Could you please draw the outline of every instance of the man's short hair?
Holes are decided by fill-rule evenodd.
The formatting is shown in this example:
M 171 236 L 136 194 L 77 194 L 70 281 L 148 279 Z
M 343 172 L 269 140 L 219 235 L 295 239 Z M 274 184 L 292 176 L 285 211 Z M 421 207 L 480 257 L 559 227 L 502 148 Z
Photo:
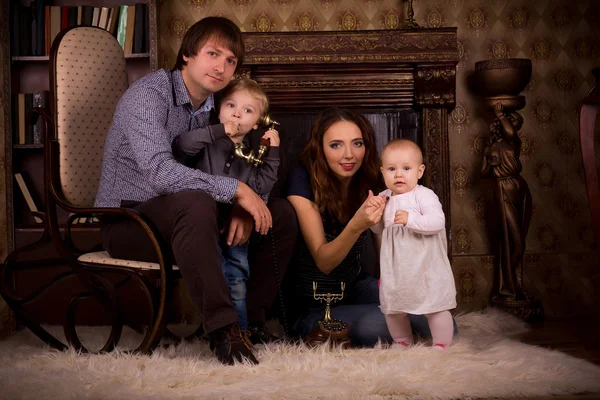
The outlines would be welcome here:
M 210 16 L 212 17 L 206 17 L 198 21 L 189 28 L 185 34 L 179 50 L 173 70 L 182 70 L 187 64 L 183 57 L 194 57 L 205 43 L 210 39 L 212 39 L 223 44 L 236 56 L 237 60 L 236 71 L 243 64 L 245 53 L 245 48 L 242 34 L 238 26 L 230 20 L 224 17 Z

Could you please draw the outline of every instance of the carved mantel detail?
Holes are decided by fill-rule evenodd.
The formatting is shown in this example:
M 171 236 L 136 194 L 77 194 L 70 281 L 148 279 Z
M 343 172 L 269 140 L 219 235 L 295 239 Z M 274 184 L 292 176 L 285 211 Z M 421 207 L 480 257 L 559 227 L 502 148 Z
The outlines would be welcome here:
M 456 28 L 442 28 L 440 29 L 388 30 L 354 31 L 328 32 L 329 31 L 311 32 L 244 33 L 247 54 L 245 65 L 269 64 L 370 63 L 420 63 L 430 61 L 458 61 Z
M 423 107 L 444 107 L 449 109 L 453 109 L 455 105 L 456 70 L 454 65 L 436 65 L 432 66 L 424 65 L 418 65 L 415 77 L 415 88 L 417 105 Z

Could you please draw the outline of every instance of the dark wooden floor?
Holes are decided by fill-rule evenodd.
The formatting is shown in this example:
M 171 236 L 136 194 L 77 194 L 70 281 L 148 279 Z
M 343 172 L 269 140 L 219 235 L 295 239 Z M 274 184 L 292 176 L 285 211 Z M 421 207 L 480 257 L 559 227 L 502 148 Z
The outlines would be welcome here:
M 585 359 L 600 366 L 600 316 L 595 319 L 551 319 L 546 321 L 542 324 L 532 326 L 532 329 L 520 338 L 523 342 L 534 345 L 545 347 L 563 352 L 578 358 Z M 553 396 L 518 398 L 514 398 L 514 400 L 583 400 L 600 399 L 600 393 L 586 393 L 584 394 L 565 396 Z M 491 398 L 486 400 L 496 400 Z

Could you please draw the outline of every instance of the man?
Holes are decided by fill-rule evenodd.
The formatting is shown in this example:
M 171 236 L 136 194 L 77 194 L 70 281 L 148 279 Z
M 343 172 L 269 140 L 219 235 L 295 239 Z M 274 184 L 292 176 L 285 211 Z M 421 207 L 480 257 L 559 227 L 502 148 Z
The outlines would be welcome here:
M 268 206 L 248 185 L 233 178 L 210 175 L 183 165 L 173 157 L 172 141 L 183 133 L 207 126 L 215 103 L 212 95 L 225 87 L 243 62 L 245 50 L 241 31 L 232 21 L 221 17 L 207 17 L 197 22 L 186 32 L 173 71 L 159 70 L 139 79 L 126 91 L 118 104 L 106 139 L 102 173 L 96 200 L 96 207 L 133 206 L 153 223 L 172 250 L 172 255 L 187 285 L 192 301 L 202 316 L 205 329 L 209 334 L 212 348 L 220 361 L 226 364 L 245 359 L 258 364 L 245 335 L 238 326 L 238 319 L 222 270 L 218 248 L 219 232 L 217 217 L 217 203 L 235 203 L 225 236 L 227 241 L 233 247 L 249 240 L 253 225 L 256 232 L 265 236 L 273 225 L 278 249 L 286 249 L 277 253 L 277 265 L 282 269 L 287 265 L 297 232 L 295 225 L 285 222 L 294 217 L 293 210 L 284 200 L 273 199 Z M 255 342 L 269 338 L 260 326 L 265 320 L 264 309 L 272 303 L 277 289 L 275 271 L 271 270 L 274 256 L 270 240 L 255 240 L 260 245 L 251 254 L 252 275 L 248 283 L 248 317 L 250 324 L 255 323 L 253 338 Z M 134 221 L 118 221 L 103 225 L 102 234 L 104 246 L 113 257 L 155 262 L 153 247 L 142 230 Z

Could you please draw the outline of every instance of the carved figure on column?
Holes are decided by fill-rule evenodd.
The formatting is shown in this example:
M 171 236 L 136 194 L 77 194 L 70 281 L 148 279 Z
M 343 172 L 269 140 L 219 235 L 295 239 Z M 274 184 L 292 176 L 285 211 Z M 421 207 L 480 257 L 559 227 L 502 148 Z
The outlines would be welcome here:
M 491 135 L 489 144 L 486 150 L 481 177 L 494 179 L 493 198 L 493 214 L 498 217 L 493 225 L 497 228 L 498 247 L 497 256 L 498 266 L 495 279 L 493 301 L 520 301 L 527 300 L 522 288 L 523 260 L 525 249 L 525 242 L 531 218 L 532 205 L 531 196 L 527 183 L 521 175 L 522 165 L 520 161 L 521 141 L 518 135 L 518 130 L 523 126 L 523 119 L 519 113 L 515 112 L 505 114 L 502 102 L 498 101 L 494 107 L 496 118 L 490 127 Z
M 475 82 L 477 90 L 483 97 L 485 107 L 494 111 L 496 117 L 490 126 L 491 139 L 485 150 L 481 178 L 490 178 L 493 189 L 488 192 L 492 197 L 490 203 L 491 207 L 487 221 L 491 229 L 491 241 L 495 251 L 496 261 L 491 302 L 492 306 L 513 314 L 529 322 L 543 321 L 543 308 L 539 301 L 525 293 L 523 289 L 523 261 L 525 253 L 527 235 L 532 214 L 532 198 L 526 181 L 521 175 L 522 167 L 520 156 L 522 143 L 518 133 L 524 122 L 523 117 L 516 111 L 525 108 L 525 97 L 519 94 L 529 82 L 532 70 L 531 61 L 527 59 L 496 59 L 476 62 Z

